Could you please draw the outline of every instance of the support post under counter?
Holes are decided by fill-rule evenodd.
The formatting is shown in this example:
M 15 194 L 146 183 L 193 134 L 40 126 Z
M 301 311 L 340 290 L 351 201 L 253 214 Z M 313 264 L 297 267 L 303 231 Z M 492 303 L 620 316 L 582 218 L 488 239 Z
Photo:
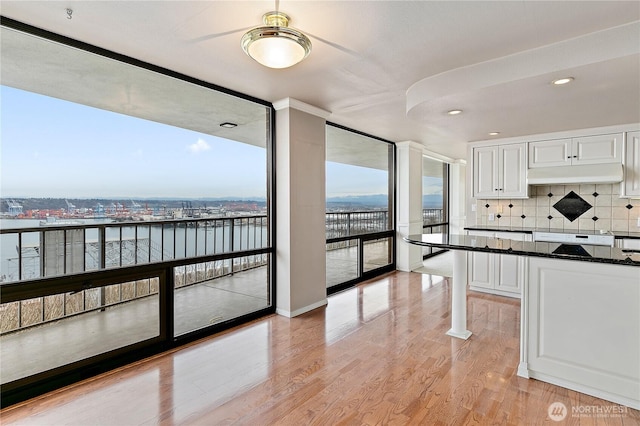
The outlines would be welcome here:
M 453 250 L 452 306 L 451 315 L 452 327 L 446 334 L 450 336 L 466 340 L 472 335 L 471 331 L 467 330 L 467 299 L 466 295 L 467 279 L 467 252 L 462 250 Z

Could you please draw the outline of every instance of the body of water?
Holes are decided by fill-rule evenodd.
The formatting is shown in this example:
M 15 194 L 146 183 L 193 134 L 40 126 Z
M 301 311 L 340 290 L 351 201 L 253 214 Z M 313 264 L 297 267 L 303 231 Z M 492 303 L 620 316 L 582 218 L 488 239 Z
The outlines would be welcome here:
M 86 271 L 98 269 L 100 256 L 99 245 L 99 227 L 90 226 L 108 224 L 105 231 L 106 267 L 114 267 L 211 254 L 267 247 L 267 227 L 251 220 L 247 222 L 236 219 L 233 234 L 233 247 L 231 243 L 232 228 L 230 219 L 216 221 L 217 226 L 206 226 L 201 222 L 196 226 L 186 226 L 169 222 L 163 225 L 150 225 L 143 222 L 133 225 L 123 225 L 113 222 L 109 219 L 80 219 L 76 221 L 89 226 L 83 230 L 72 230 L 66 231 L 67 256 L 76 255 L 75 259 L 67 260 L 67 268 L 76 271 L 80 264 Z M 10 219 L 2 218 L 0 222 L 0 229 L 20 229 L 37 227 L 38 231 L 22 232 L 22 279 L 36 278 L 40 276 L 43 232 L 47 243 L 45 248 L 49 251 L 47 259 L 51 259 L 51 250 L 57 250 L 53 256 L 63 257 L 65 251 L 62 246 L 65 237 L 60 230 L 48 230 L 46 226 L 40 226 L 40 219 Z M 19 238 L 17 233 L 0 234 L 0 282 L 16 281 L 18 277 Z M 47 275 L 57 275 L 56 271 L 50 269 Z

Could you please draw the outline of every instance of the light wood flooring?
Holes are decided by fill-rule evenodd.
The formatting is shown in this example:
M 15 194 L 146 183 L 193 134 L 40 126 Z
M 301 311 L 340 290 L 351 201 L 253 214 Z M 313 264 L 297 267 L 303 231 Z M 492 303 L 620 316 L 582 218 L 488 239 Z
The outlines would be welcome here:
M 395 272 L 330 297 L 328 306 L 291 319 L 275 315 L 254 322 L 0 411 L 0 422 L 4 425 L 147 425 L 164 424 L 221 425 L 228 424 L 251 425 L 356 425 L 371 424 L 406 425 L 492 424 L 507 425 L 563 424 L 586 425 L 640 425 L 640 412 L 629 409 L 615 417 L 584 414 L 584 407 L 611 407 L 615 404 L 534 380 L 516 377 L 519 354 L 519 300 L 470 292 L 468 302 L 469 329 L 475 334 L 467 341 L 448 337 L 450 288 L 449 281 L 440 277 L 413 273 Z M 553 422 L 546 412 L 553 401 L 567 405 L 570 414 L 563 423 Z M 582 407 L 583 417 L 572 417 L 572 407 Z

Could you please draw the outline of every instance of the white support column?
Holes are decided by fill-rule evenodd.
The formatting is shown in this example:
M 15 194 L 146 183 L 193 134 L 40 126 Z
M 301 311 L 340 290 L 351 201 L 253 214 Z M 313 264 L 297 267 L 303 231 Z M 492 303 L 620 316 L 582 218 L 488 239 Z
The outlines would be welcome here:
M 396 266 L 399 271 L 411 271 L 422 266 L 422 247 L 404 242 L 403 237 L 413 234 L 422 234 L 422 154 L 423 146 L 413 141 L 396 143 L 396 168 L 397 172 L 396 199 L 397 222 L 396 227 L 396 243 L 397 247 L 396 258 Z
M 463 160 L 457 160 L 449 165 L 449 198 L 450 202 L 449 209 L 449 220 L 450 224 L 449 229 L 450 234 L 463 234 L 466 223 L 466 162 Z
M 452 295 L 452 304 L 451 315 L 452 327 L 446 334 L 450 336 L 466 340 L 472 335 L 471 331 L 467 330 L 467 299 L 466 295 L 467 279 L 467 252 L 462 250 L 453 250 L 453 272 Z
M 325 131 L 328 112 L 292 99 L 288 98 L 274 103 L 276 111 L 276 180 L 277 236 L 276 271 L 277 277 L 276 312 L 282 316 L 293 317 L 327 304 L 326 291 L 326 246 L 325 217 L 326 203 L 325 180 Z

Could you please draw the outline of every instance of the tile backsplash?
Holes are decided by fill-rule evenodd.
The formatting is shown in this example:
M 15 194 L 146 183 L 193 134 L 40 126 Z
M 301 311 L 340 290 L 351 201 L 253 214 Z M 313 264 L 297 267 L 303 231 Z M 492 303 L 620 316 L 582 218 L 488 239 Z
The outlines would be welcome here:
M 565 185 L 533 186 L 529 188 L 530 199 L 512 199 L 488 200 L 476 199 L 477 225 L 488 225 L 545 228 L 551 228 L 575 231 L 596 231 L 639 232 L 638 219 L 640 215 L 640 199 L 619 198 L 620 190 L 620 184 L 585 184 L 581 185 Z M 553 206 L 563 206 L 556 204 L 568 195 L 565 201 L 575 202 L 576 198 L 571 192 L 577 194 L 584 202 L 578 201 L 584 205 L 577 211 L 583 213 L 571 221 Z M 491 213 L 495 220 L 489 220 Z M 570 219 L 576 216 L 568 214 Z

